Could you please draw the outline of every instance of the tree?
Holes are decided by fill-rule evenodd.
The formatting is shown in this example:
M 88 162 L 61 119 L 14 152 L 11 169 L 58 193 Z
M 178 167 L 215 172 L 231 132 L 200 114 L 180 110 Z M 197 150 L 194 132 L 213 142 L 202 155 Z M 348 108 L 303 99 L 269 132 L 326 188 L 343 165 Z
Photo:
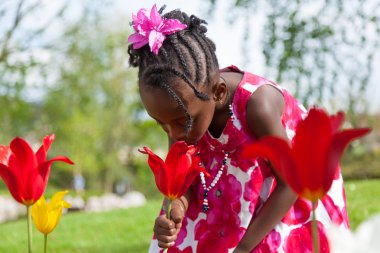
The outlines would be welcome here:
M 84 1 L 75 6 L 77 16 L 63 14 L 65 9 L 72 10 L 73 6 L 63 3 L 58 12 L 52 14 L 48 24 L 37 25 L 34 18 L 47 7 L 38 1 L 19 1 L 15 4 L 0 3 L 0 21 L 11 20 L 8 25 L 1 28 L 0 45 L 0 101 L 1 105 L 0 110 L 0 144 L 7 143 L 17 134 L 32 141 L 40 142 L 41 137 L 49 133 L 55 133 L 57 137 L 50 153 L 61 152 L 71 158 L 76 164 L 74 168 L 69 170 L 52 170 L 50 183 L 63 187 L 71 187 L 72 171 L 81 171 L 86 177 L 88 187 L 110 191 L 115 180 L 136 173 L 136 169 L 131 167 L 129 163 L 134 147 L 143 145 L 158 146 L 166 141 L 152 120 L 148 120 L 138 99 L 137 88 L 137 74 L 135 70 L 128 67 L 127 48 L 126 44 L 129 33 L 127 22 L 121 20 L 117 23 L 110 23 L 110 19 L 104 16 L 113 7 L 102 1 Z M 61 24 L 53 35 L 47 27 L 57 22 Z M 27 27 L 23 20 L 33 19 L 35 26 Z M 29 95 L 38 93 L 37 99 Z M 35 83 L 30 84 L 29 79 L 34 79 Z
M 242 18 L 246 21 L 245 44 L 249 43 L 249 32 L 250 24 L 255 21 L 255 14 L 266 13 L 266 21 L 262 36 L 263 52 L 266 60 L 268 76 L 274 76 L 279 83 L 294 83 L 293 92 L 306 105 L 318 103 L 334 109 L 343 107 L 349 111 L 352 123 L 356 123 L 355 115 L 365 110 L 366 106 L 364 98 L 364 93 L 373 72 L 373 64 L 379 49 L 380 36 L 380 5 L 378 1 L 367 0 L 345 1 L 340 0 L 296 1 L 277 0 L 265 1 L 243 0 L 231 0 L 230 3 L 236 8 L 230 8 L 230 13 L 235 19 Z M 214 9 L 218 2 L 217 0 L 210 0 L 210 10 Z M 339 104 L 335 104 L 337 98 Z
M 128 163 L 129 154 L 136 145 L 140 145 L 142 141 L 153 143 L 160 139 L 152 140 L 147 139 L 147 132 L 143 132 L 140 126 L 145 124 L 146 119 L 138 119 L 142 109 L 138 99 L 136 70 L 128 68 L 128 63 L 126 43 L 129 32 L 126 25 L 123 29 L 114 29 L 112 25 L 102 22 L 97 9 L 87 9 L 80 20 L 67 28 L 60 41 L 60 50 L 58 60 L 58 78 L 56 84 L 48 91 L 43 108 L 45 118 L 42 124 L 60 137 L 59 147 L 64 148 L 61 152 L 68 154 L 76 163 L 76 170 L 82 171 L 87 179 L 91 188 L 97 188 L 101 186 L 104 191 L 111 191 L 115 181 L 131 173 Z M 157 133 L 157 127 L 150 127 L 149 131 Z
M 0 4 L 0 21 L 1 25 L 0 34 L 0 103 L 2 106 L 0 108 L 0 139 L 1 143 L 7 143 L 14 135 L 22 135 L 34 128 L 34 120 L 37 116 L 36 103 L 30 95 L 31 90 L 41 88 L 48 69 L 46 62 L 41 57 L 45 49 L 49 47 L 49 41 L 47 41 L 45 36 L 48 29 L 56 20 L 60 20 L 68 4 L 64 2 L 48 15 L 46 20 L 42 23 L 31 27 L 29 23 L 34 16 L 45 10 L 46 6 L 39 1 L 28 1 L 20 0 L 18 1 L 2 1 Z M 36 82 L 34 77 L 38 77 Z

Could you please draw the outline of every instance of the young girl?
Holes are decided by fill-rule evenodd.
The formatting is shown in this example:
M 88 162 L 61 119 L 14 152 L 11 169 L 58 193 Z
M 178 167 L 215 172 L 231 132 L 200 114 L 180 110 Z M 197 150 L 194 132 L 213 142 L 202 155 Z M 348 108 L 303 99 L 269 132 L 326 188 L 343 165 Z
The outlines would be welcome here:
M 312 252 L 311 225 L 311 203 L 296 196 L 284 182 L 276 176 L 272 168 L 261 158 L 243 159 L 241 153 L 243 144 L 252 142 L 266 135 L 275 135 L 291 141 L 298 122 L 304 117 L 306 112 L 301 105 L 282 88 L 275 83 L 253 74 L 241 70 L 233 66 L 220 70 L 215 53 L 215 45 L 206 35 L 206 22 L 193 15 L 189 16 L 178 9 L 163 15 L 154 6 L 150 12 L 142 8 L 134 17 L 133 26 L 136 32 L 128 40 L 132 43 L 128 48 L 130 65 L 138 68 L 140 97 L 148 113 L 161 126 L 168 136 L 170 146 L 173 142 L 182 140 L 199 146 L 202 163 L 211 175 L 208 179 L 202 174 L 195 180 L 186 195 L 172 202 L 171 221 L 161 212 L 154 225 L 154 235 L 149 252 L 158 252 L 164 248 L 169 248 L 168 252 L 203 252 L 207 253 L 222 252 Z M 316 210 L 320 235 L 321 252 L 329 252 L 325 229 L 333 223 L 348 229 L 348 224 L 342 176 L 334 181 L 331 191 L 319 202 Z

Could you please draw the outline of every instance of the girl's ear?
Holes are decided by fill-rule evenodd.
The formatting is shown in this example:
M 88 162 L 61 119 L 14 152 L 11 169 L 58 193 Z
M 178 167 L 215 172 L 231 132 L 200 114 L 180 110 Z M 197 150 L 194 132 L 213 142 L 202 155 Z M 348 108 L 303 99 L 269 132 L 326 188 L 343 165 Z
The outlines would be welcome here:
M 227 85 L 224 80 L 225 79 L 219 78 L 219 80 L 213 84 L 212 89 L 212 98 L 213 98 L 215 102 L 219 102 L 221 103 L 225 102 L 222 100 L 226 97 L 227 91 Z

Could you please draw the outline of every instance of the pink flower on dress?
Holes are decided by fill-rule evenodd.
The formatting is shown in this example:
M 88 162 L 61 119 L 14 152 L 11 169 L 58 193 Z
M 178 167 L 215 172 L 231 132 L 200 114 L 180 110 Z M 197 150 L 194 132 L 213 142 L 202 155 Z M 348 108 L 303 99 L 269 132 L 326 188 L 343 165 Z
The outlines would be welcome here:
M 187 235 L 187 230 L 186 228 L 188 223 L 187 218 L 184 218 L 182 222 L 181 229 L 177 236 L 177 239 L 175 241 L 175 245 L 179 245 L 182 244 Z
M 245 229 L 240 227 L 241 221 L 240 223 L 239 215 L 241 208 L 240 198 L 242 194 L 242 187 L 240 182 L 232 175 L 228 175 L 226 181 L 219 182 L 219 187 L 215 186 L 221 191 L 221 196 L 217 197 L 214 190 L 210 191 L 209 197 L 210 209 L 207 214 L 207 218 L 205 220 L 201 220 L 195 227 L 195 239 L 198 240 L 197 252 L 228 252 L 228 248 L 236 247 L 242 236 L 244 235 Z M 230 185 L 236 186 L 231 189 Z
M 312 209 L 312 205 L 310 201 L 300 198 L 298 198 L 294 204 L 289 210 L 282 220 L 282 222 L 288 225 L 294 225 L 304 223 L 310 218 L 310 216 Z
M 245 190 L 243 195 L 244 199 L 245 200 L 250 202 L 249 210 L 252 215 L 255 209 L 257 211 L 257 207 L 261 204 L 260 193 L 261 187 L 262 189 L 263 181 L 262 175 L 260 172 L 259 168 L 256 168 L 252 171 L 251 176 L 251 180 L 247 181 L 245 185 Z
M 334 224 L 339 226 L 344 220 L 343 212 L 342 211 L 339 207 L 340 206 L 335 205 L 333 199 L 328 195 L 327 195 L 321 200 L 328 213 L 330 217 L 330 218 Z
M 285 252 L 299 253 L 311 253 L 313 249 L 312 240 L 311 225 L 311 221 L 297 228 L 292 230 L 289 234 L 285 239 L 283 248 Z M 318 231 L 319 237 L 320 253 L 330 253 L 328 240 L 324 230 L 323 224 L 318 221 Z
M 266 253 L 270 252 L 273 253 L 277 253 L 278 251 L 278 249 L 281 243 L 281 237 L 280 233 L 275 230 L 272 230 L 261 242 L 252 252 L 253 253 Z
M 157 55 L 158 51 L 166 37 L 165 35 L 169 35 L 181 30 L 185 29 L 187 26 L 183 24 L 178 20 L 174 19 L 163 19 L 157 9 L 156 5 L 153 5 L 149 15 L 148 10 L 143 8 L 138 11 L 137 15 L 132 14 L 133 22 L 133 26 L 136 32 L 128 37 L 128 42 L 133 43 L 133 48 L 137 49 L 149 44 L 152 52 Z
M 209 224 L 206 220 L 202 220 L 195 226 L 195 239 L 198 240 L 197 248 L 196 252 L 201 253 L 217 252 L 220 253 L 227 253 L 229 248 L 235 248 L 246 231 L 244 230 L 246 229 L 235 226 L 233 226 L 230 222 L 226 221 L 225 224 Z

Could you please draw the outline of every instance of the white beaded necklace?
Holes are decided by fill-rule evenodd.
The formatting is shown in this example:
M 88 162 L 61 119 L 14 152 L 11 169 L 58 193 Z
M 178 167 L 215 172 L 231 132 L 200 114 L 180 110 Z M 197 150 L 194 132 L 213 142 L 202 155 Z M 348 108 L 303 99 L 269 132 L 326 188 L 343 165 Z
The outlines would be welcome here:
M 229 153 L 223 151 L 224 155 L 224 157 L 222 161 L 222 164 L 219 169 L 216 175 L 211 183 L 207 188 L 206 184 L 204 172 L 200 172 L 200 176 L 202 185 L 204 190 L 202 208 L 203 212 L 207 213 L 209 209 L 208 200 L 208 194 L 211 189 L 216 185 L 220 178 L 224 170 L 227 166 L 228 165 L 226 165 Z M 233 123 L 234 120 L 234 116 L 232 107 L 231 103 L 229 106 L 229 112 L 230 118 Z

